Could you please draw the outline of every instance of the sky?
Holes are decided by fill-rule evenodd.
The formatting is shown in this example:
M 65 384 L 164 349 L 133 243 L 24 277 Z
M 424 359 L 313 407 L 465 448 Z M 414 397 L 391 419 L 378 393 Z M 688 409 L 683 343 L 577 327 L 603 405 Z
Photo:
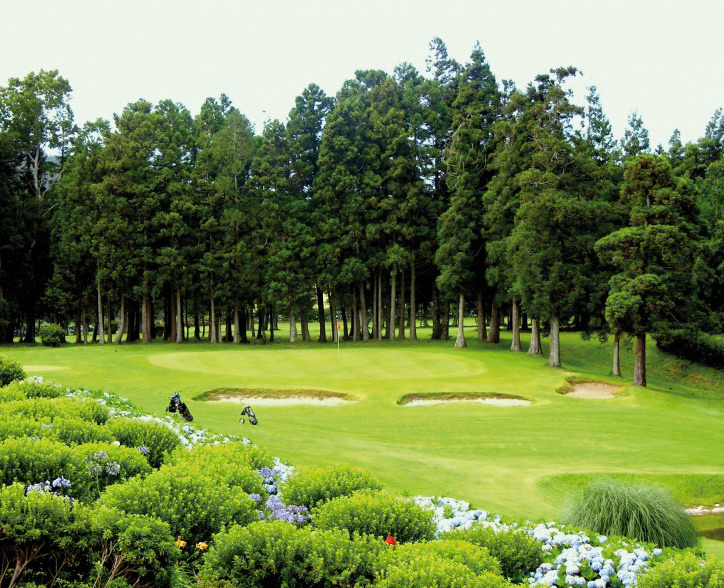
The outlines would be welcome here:
M 143 98 L 153 103 L 169 98 L 186 106 L 195 116 L 205 99 L 225 93 L 261 134 L 265 119 L 286 120 L 296 97 L 312 82 L 332 96 L 358 69 L 381 69 L 391 73 L 397 64 L 408 61 L 424 74 L 431 38 L 440 37 L 447 46 L 450 57 L 466 62 L 478 40 L 497 80 L 511 79 L 522 89 L 538 74 L 560 66 L 574 65 L 584 74 L 574 82 L 579 104 L 584 104 L 585 88 L 594 84 L 617 138 L 622 138 L 630 115 L 636 111 L 649 131 L 652 146 L 667 145 L 674 130 L 679 129 L 685 142 L 699 139 L 716 109 L 724 106 L 724 34 L 724 2 L 717 0 L 365 0 L 358 2 L 343 0 L 0 0 L 0 85 L 34 71 L 57 69 L 73 88 L 72 106 L 78 123 L 102 117 L 110 120 L 130 102 Z

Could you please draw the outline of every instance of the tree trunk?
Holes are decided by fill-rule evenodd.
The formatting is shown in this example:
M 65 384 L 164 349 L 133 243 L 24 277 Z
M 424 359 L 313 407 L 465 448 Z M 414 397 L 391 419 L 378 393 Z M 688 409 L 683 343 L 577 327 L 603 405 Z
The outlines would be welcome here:
M 636 341 L 635 360 L 633 383 L 640 386 L 646 387 L 646 335 L 645 333 L 641 335 L 637 335 Z
M 326 327 L 324 323 L 324 296 L 322 293 L 322 287 L 321 289 L 317 283 L 317 311 L 319 314 L 319 339 L 316 340 L 322 343 L 327 343 L 327 336 Z
M 378 272 L 376 272 L 374 277 L 373 288 L 373 328 L 372 337 L 377 340 L 378 337 L 379 330 L 378 315 Z
M 307 312 L 305 309 L 300 309 L 300 320 L 302 335 L 302 340 L 305 342 L 311 342 L 311 337 L 309 332 Z
M 362 338 L 365 342 L 370 338 L 368 326 L 368 321 L 366 303 L 364 291 L 364 281 L 360 281 L 359 286 L 360 312 L 359 322 L 361 327 Z
M 248 313 L 246 305 L 240 305 L 240 322 L 241 328 L 239 334 L 240 339 L 240 343 L 245 344 L 249 342 L 247 334 L 248 320 Z
M 209 330 L 209 343 L 218 343 L 218 336 L 216 328 L 216 314 L 214 296 L 214 288 L 212 283 L 210 287 L 210 291 L 209 295 L 210 303 Z
M 377 339 L 382 340 L 383 319 L 382 290 L 382 275 L 380 269 L 377 272 Z
M 264 325 L 265 321 L 261 303 L 260 302 L 257 306 L 258 327 L 257 331 L 256 340 L 265 342 L 266 340 L 264 332 Z
M 511 350 L 516 351 L 521 351 L 520 332 L 520 304 L 517 299 L 513 299 L 512 304 L 512 337 Z
M 406 311 L 405 313 L 406 301 L 406 287 L 405 274 L 404 269 L 401 273 L 400 304 L 399 315 L 399 321 L 398 338 L 405 340 L 405 319 Z
M 81 311 L 81 323 L 83 331 L 83 344 L 88 345 L 88 327 L 87 312 L 85 304 Z
M 275 326 L 276 320 L 275 322 L 276 314 L 273 302 L 269 307 L 269 330 L 270 334 L 269 338 L 269 342 L 272 343 L 274 342 L 275 332 Z
M 499 307 L 493 302 L 491 306 L 491 316 L 490 327 L 488 333 L 487 342 L 497 344 L 500 340 L 500 314 Z
M 614 376 L 621 376 L 620 363 L 620 333 L 617 329 L 614 334 L 613 355 L 613 365 L 612 372 Z
M 175 290 L 174 288 L 169 294 L 168 299 L 168 311 L 165 315 L 165 323 L 166 325 L 165 334 L 170 342 L 177 342 L 177 323 L 176 318 L 177 314 Z
M 550 322 L 550 348 L 548 365 L 552 367 L 561 367 L 560 352 L 560 339 L 559 337 L 560 325 L 558 316 L 552 316 Z
M 122 341 L 122 338 L 125 333 L 126 329 L 126 319 L 125 298 L 125 294 L 121 291 L 120 302 L 120 319 L 119 328 L 116 335 L 115 339 L 115 343 L 119 345 Z
M 442 330 L 441 335 L 442 340 L 449 340 L 450 304 L 449 299 L 446 299 L 443 306 L 443 315 L 441 325 Z
M 112 319 L 111 298 L 110 291 L 107 295 L 107 314 L 106 312 L 107 320 L 107 328 L 106 335 L 108 344 L 111 344 L 112 340 Z
M 483 293 L 479 291 L 477 299 L 477 339 L 481 341 L 485 340 L 487 336 L 486 329 L 484 309 L 483 298 Z
M 464 335 L 464 309 L 465 303 L 464 294 L 461 290 L 459 297 L 458 314 L 458 330 L 455 345 L 456 348 L 463 348 L 468 347 Z
M 442 334 L 441 329 L 439 305 L 439 296 L 437 288 L 433 282 L 432 301 L 432 328 L 431 339 L 436 340 L 441 339 Z
M 416 272 L 414 256 L 411 266 L 410 287 L 410 317 L 409 321 L 410 329 L 410 340 L 417 341 L 416 330 Z
M 82 339 L 81 316 L 81 312 L 80 307 L 76 308 L 75 327 L 75 341 L 76 345 L 82 344 Z M 0 341 L 2 341 L 2 335 L 0 332 Z
M 180 286 L 177 286 L 176 291 L 176 342 L 178 343 L 183 342 L 184 338 L 183 325 L 183 309 Z
M 294 310 L 294 306 L 290 304 L 290 343 L 297 343 L 297 332 L 295 315 Z
M 396 338 L 395 335 L 396 327 L 395 323 L 396 305 L 396 285 L 397 271 L 392 271 L 391 274 L 390 307 L 389 340 L 393 340 Z
M 239 344 L 241 339 L 240 334 L 241 319 L 239 309 L 239 305 L 238 300 L 235 300 L 233 312 L 233 344 Z
M 105 344 L 104 329 L 104 318 L 102 296 L 100 284 L 97 284 L 97 296 L 98 314 L 98 318 L 96 326 L 96 330 L 98 334 L 98 340 L 101 345 Z
M 531 321 L 531 338 L 528 353 L 529 355 L 533 355 L 542 354 L 542 348 L 541 343 L 539 323 L 539 319 L 533 318 Z
M 333 297 L 331 291 L 328 295 L 330 311 L 330 320 L 332 331 L 332 342 L 338 342 L 338 338 L 339 334 L 337 329 L 336 320 L 336 308 Z

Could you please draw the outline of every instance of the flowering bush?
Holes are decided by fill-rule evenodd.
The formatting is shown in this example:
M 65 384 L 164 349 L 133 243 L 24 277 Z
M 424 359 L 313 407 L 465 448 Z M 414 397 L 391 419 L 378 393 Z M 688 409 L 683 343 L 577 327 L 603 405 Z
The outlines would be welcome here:
M 66 394 L 65 389 L 58 385 L 50 382 L 46 382 L 41 379 L 33 378 L 28 378 L 21 380 L 16 380 L 7 385 L 6 391 L 17 391 L 21 393 L 21 398 L 58 398 Z
M 374 490 L 381 490 L 382 486 L 378 479 L 365 469 L 344 464 L 328 464 L 323 466 L 311 466 L 302 469 L 281 486 L 281 492 L 287 501 L 311 508 L 337 497 L 350 495 L 356 491 L 365 489 Z
M 9 357 L 4 355 L 0 355 L 0 388 L 4 387 L 16 380 L 20 380 L 25 379 L 26 375 L 20 363 Z
M 501 576 L 490 572 L 484 572 L 476 574 L 464 564 L 426 553 L 410 559 L 403 559 L 390 566 L 382 573 L 382 578 L 374 585 L 383 588 L 512 588 L 512 585 Z
M 477 575 L 488 572 L 497 575 L 501 575 L 501 565 L 498 559 L 492 556 L 487 548 L 464 541 L 454 541 L 442 539 L 423 543 L 410 543 L 401 546 L 397 553 L 397 558 L 406 561 L 413 561 L 421 555 L 430 555 L 445 560 L 452 561 L 464 565 Z
M 432 514 L 416 504 L 411 500 L 398 495 L 375 491 L 357 491 L 353 495 L 335 498 L 314 509 L 312 518 L 315 528 L 328 529 L 338 528 L 347 529 L 349 533 L 369 534 L 383 539 L 391 534 L 399 543 L 411 541 L 423 541 L 432 539 L 435 534 L 435 526 L 432 520 Z
M 216 535 L 198 576 L 200 586 L 208 588 L 222 586 L 229 587 L 305 586 L 316 587 L 327 586 L 348 587 L 369 585 L 390 556 L 384 543 L 369 537 L 349 536 L 345 531 L 331 530 L 309 532 L 309 528 L 299 528 L 280 521 L 254 523 L 245 527 L 236 526 Z
M 166 426 L 154 421 L 141 421 L 136 419 L 122 418 L 112 418 L 107 425 L 110 432 L 124 446 L 134 448 L 145 447 L 142 453 L 146 456 L 151 467 L 157 468 L 161 466 L 171 452 L 181 446 L 181 442 L 176 434 Z
M 39 436 L 45 437 L 59 441 L 68 445 L 77 445 L 85 443 L 106 443 L 110 444 L 114 439 L 111 433 L 106 426 L 100 426 L 92 422 L 75 417 L 65 417 L 61 416 L 55 418 L 52 423 L 43 423 Z
M 67 398 L 36 398 L 17 401 L 0 403 L 0 419 L 7 418 L 15 418 L 20 415 L 38 420 L 52 420 L 59 416 L 68 417 L 72 416 L 100 425 L 105 424 L 108 420 L 110 415 L 107 409 L 96 402 L 65 397 Z

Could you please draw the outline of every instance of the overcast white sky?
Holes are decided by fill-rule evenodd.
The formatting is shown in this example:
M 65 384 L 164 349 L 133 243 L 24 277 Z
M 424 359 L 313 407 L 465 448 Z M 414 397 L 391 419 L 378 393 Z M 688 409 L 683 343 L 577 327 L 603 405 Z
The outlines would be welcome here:
M 424 73 L 429 41 L 437 35 L 445 41 L 450 55 L 463 63 L 478 40 L 498 80 L 511 79 L 522 88 L 538 74 L 560 65 L 574 65 L 584 72 L 581 87 L 596 85 L 617 137 L 622 137 L 630 112 L 638 111 L 650 133 L 652 146 L 666 143 L 676 127 L 685 141 L 699 139 L 716 108 L 724 107 L 724 2 L 717 0 L 366 0 L 357 2 L 339 0 L 0 0 L 0 84 L 40 69 L 58 69 L 74 88 L 72 104 L 78 123 L 119 113 L 127 103 L 142 97 L 154 103 L 166 97 L 182 103 L 195 115 L 206 97 L 226 93 L 261 133 L 265 118 L 285 119 L 297 95 L 313 81 L 332 96 L 357 69 L 379 68 L 391 73 L 395 65 L 407 60 Z

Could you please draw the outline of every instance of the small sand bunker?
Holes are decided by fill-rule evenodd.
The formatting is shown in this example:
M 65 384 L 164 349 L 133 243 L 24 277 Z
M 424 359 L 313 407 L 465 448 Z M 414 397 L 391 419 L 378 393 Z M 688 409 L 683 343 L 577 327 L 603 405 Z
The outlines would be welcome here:
M 472 402 L 504 407 L 530 405 L 530 401 L 526 400 L 499 398 L 478 398 L 474 399 L 454 399 L 442 400 L 424 399 L 415 400 L 405 403 L 404 406 L 414 406 L 433 405 L 460 402 Z
M 478 395 L 472 394 L 446 393 L 428 393 L 424 394 L 408 394 L 402 397 L 397 403 L 404 406 L 427 406 L 443 404 L 464 402 L 469 403 L 480 403 L 489 405 L 505 407 L 530 405 L 530 401 L 524 398 L 520 397 L 501 395 L 482 394 Z
M 330 406 L 342 404 L 348 401 L 338 397 L 320 398 L 299 396 L 289 397 L 250 397 L 228 396 L 219 396 L 213 401 L 222 402 L 230 402 L 248 405 L 264 405 L 269 406 L 292 405 L 309 405 Z
M 600 382 L 582 382 L 582 383 L 573 383 L 573 391 L 565 395 L 578 398 L 595 399 L 610 399 L 615 397 L 616 393 L 620 390 L 619 386 L 609 384 Z

